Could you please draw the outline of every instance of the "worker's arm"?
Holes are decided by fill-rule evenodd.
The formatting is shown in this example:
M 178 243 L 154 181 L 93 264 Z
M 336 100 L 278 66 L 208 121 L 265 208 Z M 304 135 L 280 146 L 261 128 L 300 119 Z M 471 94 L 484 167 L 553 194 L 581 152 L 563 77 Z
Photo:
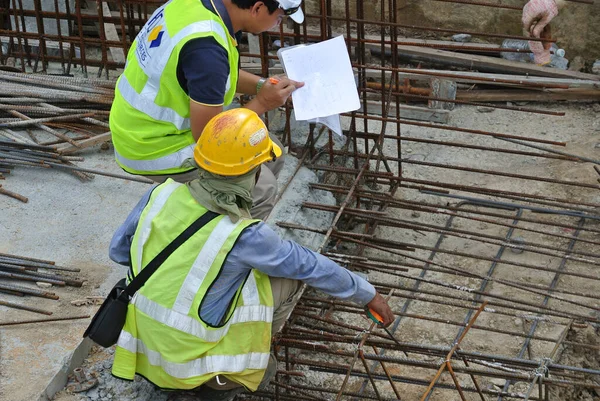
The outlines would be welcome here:
M 228 259 L 232 265 L 235 259 L 236 268 L 256 269 L 273 277 L 280 277 L 300 280 L 309 285 L 335 297 L 354 302 L 361 306 L 367 306 L 372 308 L 384 318 L 384 325 L 388 325 L 393 321 L 394 316 L 386 301 L 379 295 L 371 284 L 359 276 L 337 264 L 324 256 L 314 252 L 292 241 L 283 240 L 268 226 L 262 222 L 245 230 L 240 237 Z
M 236 91 L 243 94 L 250 95 L 256 95 L 257 93 L 256 89 L 258 81 L 259 81 L 260 77 L 256 75 L 240 69 L 239 72 L 237 87 Z
M 272 77 L 272 80 L 267 80 L 258 94 L 257 92 L 257 83 L 261 77 L 239 69 L 239 74 L 237 88 L 237 92 L 249 95 L 258 95 L 244 106 L 260 115 L 283 105 L 295 89 L 302 87 L 304 83 L 288 79 L 287 77 L 281 76 Z
M 125 221 L 117 230 L 114 234 L 109 247 L 109 258 L 120 265 L 130 266 L 130 249 L 133 237 L 137 228 L 139 218 L 149 199 L 152 192 L 156 187 L 154 187 L 147 191 L 127 217 Z
M 260 115 L 268 111 L 283 105 L 291 93 L 298 87 L 304 86 L 303 84 L 283 77 L 278 77 L 276 84 L 269 81 L 265 83 L 260 92 L 256 97 L 244 106 Z M 194 139 L 197 141 L 209 120 L 223 110 L 223 104 L 211 104 L 203 103 L 190 99 L 190 119 L 191 129 Z M 246 73 L 247 74 L 253 76 L 252 74 Z
M 193 100 L 190 100 L 190 124 L 193 137 L 196 142 L 199 138 L 204 128 L 210 119 L 218 114 L 223 111 L 223 105 L 212 105 L 202 104 L 197 102 Z
M 240 93 L 248 95 L 257 95 L 257 85 L 261 77 L 259 76 L 240 69 L 239 74 L 237 88 L 237 93 Z M 283 79 L 287 79 L 290 84 L 297 88 L 304 86 L 304 83 L 302 82 L 291 80 L 283 76 L 275 76 L 270 78 L 274 81 L 279 81 Z M 280 99 L 284 102 L 287 99 Z M 268 82 L 272 83 L 271 81 Z

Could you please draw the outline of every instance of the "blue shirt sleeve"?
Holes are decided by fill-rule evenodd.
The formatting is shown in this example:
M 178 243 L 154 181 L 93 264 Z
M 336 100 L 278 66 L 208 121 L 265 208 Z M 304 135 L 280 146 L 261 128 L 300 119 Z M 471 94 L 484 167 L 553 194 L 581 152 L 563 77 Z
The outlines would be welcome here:
M 227 51 L 212 37 L 205 37 L 190 40 L 185 44 L 180 52 L 177 70 L 177 79 L 182 89 L 189 95 L 191 99 L 197 102 L 208 105 L 222 105 L 224 101 L 226 85 L 229 74 L 229 63 Z
M 363 306 L 372 300 L 375 295 L 375 288 L 365 280 L 327 258 L 292 241 L 283 240 L 267 225 L 261 222 L 244 230 L 226 259 L 219 275 L 201 305 L 200 315 L 204 321 L 216 325 L 221 321 L 234 294 L 254 268 L 270 276 L 301 280 L 307 284 L 337 298 L 348 300 Z M 150 197 L 152 188 L 141 199 L 114 235 L 110 245 L 109 256 L 115 262 L 128 266 L 130 262 L 130 252 L 131 242 L 139 222 L 139 218 Z
M 363 306 L 372 300 L 375 295 L 375 288 L 364 279 L 337 264 L 329 259 L 302 246 L 292 241 L 283 240 L 267 225 L 261 222 L 245 229 L 239 237 L 235 245 L 227 257 L 217 279 L 212 284 L 201 304 L 199 314 L 204 321 L 217 326 L 225 314 L 233 297 L 248 275 L 254 268 L 271 276 L 297 279 L 332 296 L 351 301 Z
M 109 258 L 120 265 L 130 266 L 130 249 L 133 237 L 137 227 L 141 213 L 148 202 L 151 194 L 155 187 L 154 187 L 147 191 L 128 216 L 125 221 L 117 230 L 113 236 L 109 248 Z
M 344 268 L 322 255 L 312 251 L 292 241 L 282 240 L 277 233 L 267 225 L 261 222 L 243 232 L 230 255 L 236 257 L 235 261 L 229 258 L 227 262 L 239 264 L 243 268 L 254 268 L 271 276 L 297 279 L 332 296 L 354 302 L 363 306 L 372 300 L 375 295 L 375 288 L 364 279 Z

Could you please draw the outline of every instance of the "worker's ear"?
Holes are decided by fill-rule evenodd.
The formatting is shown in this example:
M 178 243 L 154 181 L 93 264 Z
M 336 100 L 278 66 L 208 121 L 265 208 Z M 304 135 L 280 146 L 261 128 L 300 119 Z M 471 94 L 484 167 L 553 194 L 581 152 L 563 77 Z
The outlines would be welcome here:
M 251 15 L 254 17 L 258 16 L 261 10 L 261 7 L 266 7 L 264 3 L 261 1 L 257 1 L 250 9 Z

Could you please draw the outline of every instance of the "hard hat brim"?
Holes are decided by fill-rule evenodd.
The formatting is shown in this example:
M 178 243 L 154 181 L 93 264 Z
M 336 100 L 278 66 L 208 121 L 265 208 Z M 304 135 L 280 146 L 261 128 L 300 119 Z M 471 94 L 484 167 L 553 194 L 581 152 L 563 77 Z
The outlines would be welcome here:
M 282 153 L 283 153 L 281 148 L 274 142 L 272 142 L 273 148 L 273 152 L 276 158 L 277 158 L 281 157 Z

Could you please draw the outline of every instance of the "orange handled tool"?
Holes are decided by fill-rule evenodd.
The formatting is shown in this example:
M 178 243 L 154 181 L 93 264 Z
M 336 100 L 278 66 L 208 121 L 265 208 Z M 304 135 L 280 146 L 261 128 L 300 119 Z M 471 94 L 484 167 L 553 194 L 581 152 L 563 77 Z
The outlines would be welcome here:
M 383 318 L 376 312 L 372 309 L 371 308 L 367 308 L 366 311 L 367 317 L 368 317 L 374 322 L 379 325 L 382 325 L 383 323 Z
M 382 317 L 376 312 L 372 309 L 367 307 L 365 310 L 367 317 L 368 317 L 379 326 L 381 326 L 386 332 L 389 336 L 394 342 L 401 347 L 404 347 L 387 328 L 382 326 L 384 321 Z M 404 351 L 403 352 L 408 358 L 408 354 Z
M 275 77 L 270 77 L 269 80 L 270 83 L 274 85 L 278 84 L 279 83 L 279 79 Z

